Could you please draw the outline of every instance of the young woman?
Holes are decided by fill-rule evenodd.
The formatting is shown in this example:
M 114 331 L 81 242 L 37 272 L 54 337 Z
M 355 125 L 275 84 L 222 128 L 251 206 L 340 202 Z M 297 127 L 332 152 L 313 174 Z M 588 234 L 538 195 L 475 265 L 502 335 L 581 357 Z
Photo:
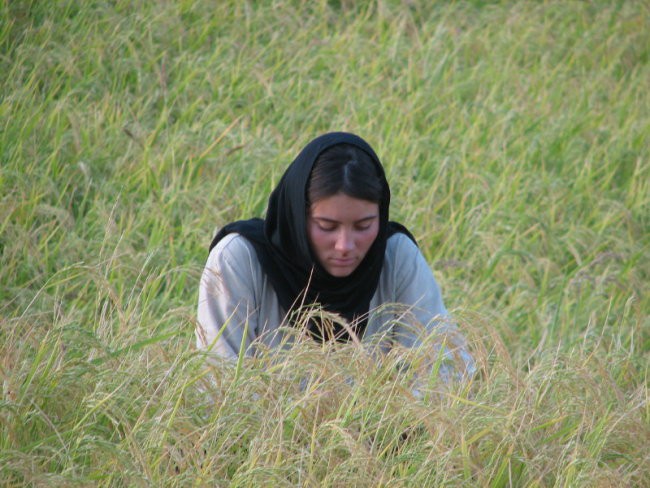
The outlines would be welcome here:
M 377 340 L 384 351 L 398 344 L 409 347 L 420 343 L 426 333 L 456 329 L 446 322 L 447 313 L 437 284 L 413 237 L 404 226 L 389 221 L 390 190 L 381 163 L 372 148 L 361 138 L 353 134 L 338 132 L 323 135 L 310 142 L 288 168 L 270 197 L 265 218 L 234 222 L 223 227 L 212 241 L 209 257 L 201 280 L 198 307 L 197 346 L 223 357 L 235 358 L 243 347 L 246 354 L 253 354 L 256 340 L 270 346 L 281 345 L 286 327 L 305 323 L 308 333 L 316 340 Z M 454 356 L 460 358 L 466 372 L 473 370 L 473 362 L 462 341 L 456 339 Z M 314 310 L 315 306 L 336 319 L 332 321 L 314 316 L 304 319 L 305 310 Z

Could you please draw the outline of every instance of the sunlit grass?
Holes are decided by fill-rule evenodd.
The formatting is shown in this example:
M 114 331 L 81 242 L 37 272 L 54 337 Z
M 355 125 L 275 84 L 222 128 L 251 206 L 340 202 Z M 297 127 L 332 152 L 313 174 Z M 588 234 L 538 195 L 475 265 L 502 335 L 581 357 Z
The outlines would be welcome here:
M 0 7 L 0 352 L 0 478 L 6 486 L 40 485 L 429 486 L 642 486 L 650 483 L 648 386 L 650 246 L 650 66 L 650 12 L 644 2 L 548 3 L 418 2 L 4 2 Z M 411 397 L 411 377 L 398 371 L 403 358 L 393 354 L 381 360 L 354 346 L 321 347 L 307 342 L 280 356 L 269 353 L 243 365 L 208 365 L 193 345 L 198 280 L 214 230 L 228 221 L 262 214 L 269 192 L 297 151 L 314 136 L 329 130 L 352 130 L 368 140 L 383 160 L 392 188 L 392 217 L 411 228 L 443 289 L 444 299 L 471 343 L 480 370 L 470 384 L 444 385 L 430 377 L 421 400 Z M 429 359 L 424 351 L 412 351 L 413 364 Z

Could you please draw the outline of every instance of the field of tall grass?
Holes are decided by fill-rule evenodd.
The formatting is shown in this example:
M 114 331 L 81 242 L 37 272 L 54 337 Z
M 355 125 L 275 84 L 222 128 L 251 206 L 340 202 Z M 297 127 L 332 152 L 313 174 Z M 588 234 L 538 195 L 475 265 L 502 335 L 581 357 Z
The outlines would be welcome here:
M 0 480 L 2 486 L 650 486 L 650 407 L 648 400 L 650 333 L 650 9 L 646 1 L 436 2 L 414 0 L 332 1 L 5 1 L 0 3 Z M 393 195 L 391 217 L 412 229 L 442 288 L 445 302 L 471 345 L 479 371 L 470 383 L 444 385 L 432 373 L 420 399 L 409 394 L 412 378 L 397 367 L 407 354 L 417 365 L 427 351 L 397 352 L 378 361 L 360 347 L 299 342 L 292 351 L 209 368 L 193 343 L 198 282 L 214 230 L 231 220 L 263 215 L 269 193 L 292 158 L 312 138 L 330 129 L 356 132 L 374 147 L 385 165 Z

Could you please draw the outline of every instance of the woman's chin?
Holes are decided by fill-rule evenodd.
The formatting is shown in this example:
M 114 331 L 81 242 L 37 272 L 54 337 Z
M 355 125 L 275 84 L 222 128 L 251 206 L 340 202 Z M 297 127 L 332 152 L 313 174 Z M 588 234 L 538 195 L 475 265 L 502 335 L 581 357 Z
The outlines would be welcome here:
M 325 268 L 327 272 L 334 277 L 341 278 L 347 277 L 353 273 L 357 266 L 329 266 Z

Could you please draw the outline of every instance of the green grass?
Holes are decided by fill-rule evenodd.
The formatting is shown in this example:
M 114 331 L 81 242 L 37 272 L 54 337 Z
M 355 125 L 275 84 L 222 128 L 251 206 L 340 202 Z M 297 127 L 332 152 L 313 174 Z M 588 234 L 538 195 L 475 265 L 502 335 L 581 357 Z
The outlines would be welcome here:
M 650 335 L 650 11 L 646 2 L 420 2 L 416 1 L 158 2 L 3 1 L 0 5 L 0 481 L 3 486 L 226 486 L 645 486 L 650 484 L 648 374 Z M 376 361 L 354 346 L 323 347 L 301 342 L 290 354 L 261 356 L 242 365 L 208 367 L 193 345 L 198 281 L 214 230 L 228 221 L 263 214 L 269 192 L 302 145 L 327 130 L 351 130 L 368 140 L 382 158 L 393 190 L 392 215 L 414 232 L 442 287 L 445 300 L 472 345 L 480 370 L 472 384 L 443 387 L 432 377 L 421 401 L 409 396 L 410 377 L 398 374 L 399 354 Z M 423 361 L 422 351 L 412 351 L 413 362 Z

